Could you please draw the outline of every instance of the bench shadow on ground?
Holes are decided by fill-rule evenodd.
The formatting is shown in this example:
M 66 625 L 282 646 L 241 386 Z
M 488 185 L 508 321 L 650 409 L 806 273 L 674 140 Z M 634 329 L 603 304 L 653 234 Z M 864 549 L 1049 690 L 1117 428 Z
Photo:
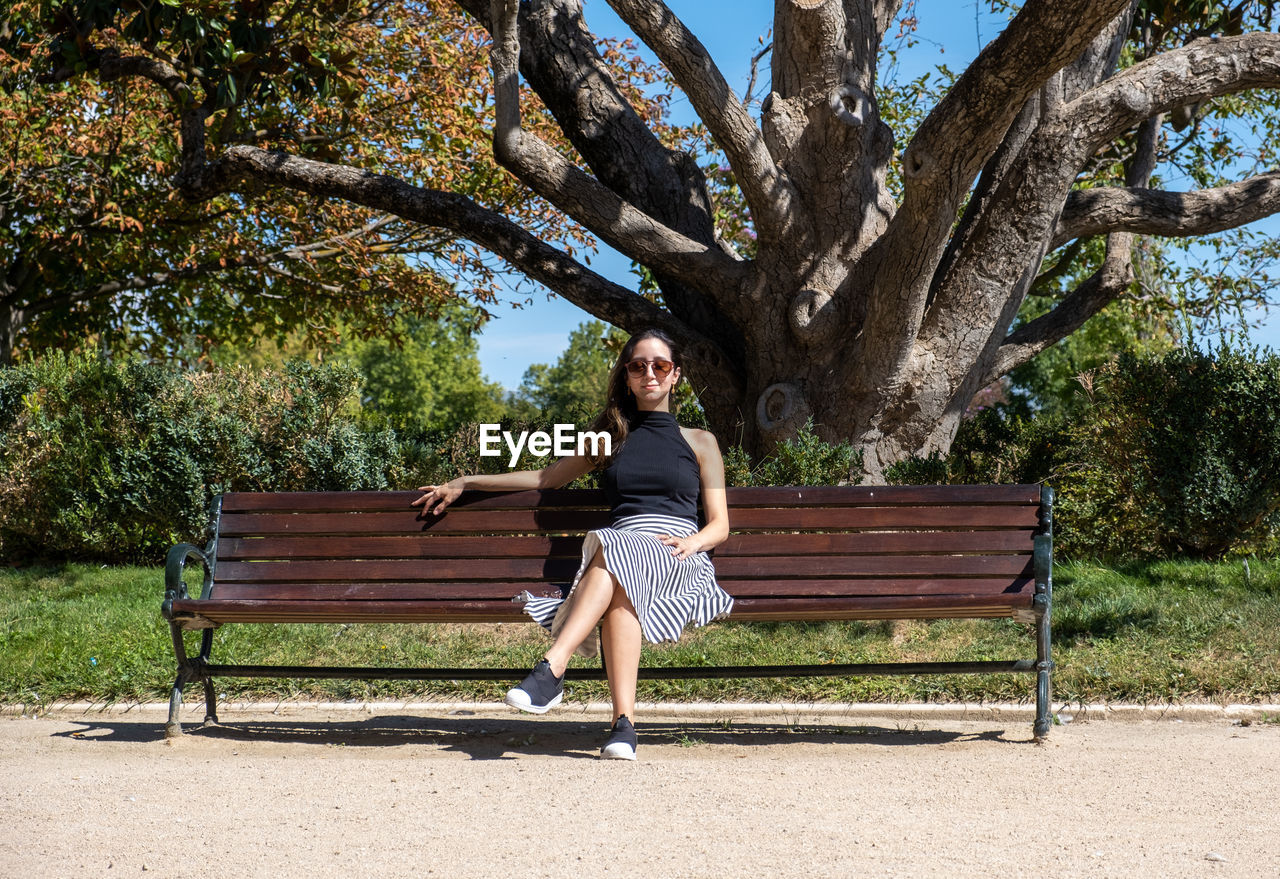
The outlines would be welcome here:
M 543 755 L 594 759 L 608 730 L 603 720 L 562 720 L 464 715 L 429 717 L 410 715 L 382 715 L 354 721 L 311 721 L 286 717 L 203 725 L 196 723 L 184 725 L 184 735 L 173 742 L 184 747 L 205 740 L 250 744 L 306 744 L 360 748 L 421 746 L 480 760 L 517 759 L 522 756 Z M 929 728 L 918 721 L 903 721 L 892 726 L 832 722 L 686 721 L 664 719 L 639 724 L 640 747 L 664 746 L 693 751 L 719 746 L 754 747 L 789 744 L 863 745 L 890 747 L 932 746 L 978 742 L 1012 745 L 1033 745 L 1031 730 L 1018 722 L 1013 730 L 994 728 L 970 732 Z M 76 719 L 77 729 L 59 731 L 53 735 L 93 744 L 166 742 L 163 723 L 110 719 Z

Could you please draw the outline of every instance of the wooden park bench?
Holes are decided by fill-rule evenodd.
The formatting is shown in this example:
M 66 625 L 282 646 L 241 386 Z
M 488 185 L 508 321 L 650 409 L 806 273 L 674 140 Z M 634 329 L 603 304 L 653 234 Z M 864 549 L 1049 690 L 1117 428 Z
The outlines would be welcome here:
M 211 659 L 214 628 L 235 623 L 530 622 L 513 598 L 526 590 L 537 596 L 558 594 L 577 570 L 583 533 L 608 522 L 603 493 L 584 489 L 504 493 L 466 492 L 441 516 L 427 516 L 411 505 L 415 492 L 293 493 L 228 493 L 215 500 L 212 537 L 206 549 L 183 543 L 169 551 L 163 614 L 170 622 L 178 666 L 166 731 L 178 735 L 183 687 L 204 682 L 207 722 L 217 722 L 213 678 L 225 676 L 371 679 L 520 680 L 528 669 L 460 668 L 334 668 L 218 664 Z M 1050 725 L 1051 489 L 1035 486 L 731 487 L 727 492 L 732 535 L 712 554 L 719 582 L 735 598 L 734 621 L 796 621 L 966 618 L 1011 618 L 1031 625 L 1036 657 L 997 661 L 665 668 L 641 668 L 640 678 L 754 677 L 1019 672 L 1036 674 L 1036 738 L 1046 735 Z M 201 596 L 188 596 L 182 571 L 192 559 L 205 566 Z M 183 631 L 203 628 L 199 655 L 187 655 Z M 569 679 L 601 679 L 604 669 L 572 667 Z

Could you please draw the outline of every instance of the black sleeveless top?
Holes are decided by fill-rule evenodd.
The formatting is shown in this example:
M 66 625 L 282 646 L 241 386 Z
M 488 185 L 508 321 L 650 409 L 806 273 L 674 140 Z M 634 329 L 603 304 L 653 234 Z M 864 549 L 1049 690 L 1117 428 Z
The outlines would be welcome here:
M 674 516 L 697 523 L 700 485 L 700 470 L 695 453 L 684 439 L 674 416 L 668 412 L 638 412 L 633 420 L 625 443 L 602 473 L 601 483 L 611 507 L 611 521 L 615 522 L 627 516 L 651 514 Z

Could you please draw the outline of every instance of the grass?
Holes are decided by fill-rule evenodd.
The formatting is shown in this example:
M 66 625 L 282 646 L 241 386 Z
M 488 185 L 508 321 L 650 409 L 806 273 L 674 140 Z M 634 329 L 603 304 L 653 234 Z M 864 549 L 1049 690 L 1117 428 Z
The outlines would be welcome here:
M 1196 701 L 1274 702 L 1280 694 L 1280 561 L 1255 559 L 1250 565 L 1178 561 L 1105 566 L 1085 563 L 1060 563 L 1055 572 L 1054 639 L 1054 700 L 1161 702 Z M 176 672 L 168 628 L 159 615 L 163 576 L 158 568 L 66 567 L 0 571 L 0 702 L 31 704 L 80 699 L 113 702 L 164 700 Z M 688 632 L 679 644 L 644 648 L 648 665 L 776 664 L 1005 659 L 1035 656 L 1029 626 L 1011 621 L 955 621 L 925 622 L 722 624 Z M 239 625 L 215 632 L 214 661 L 272 664 L 526 667 L 545 645 L 541 635 L 532 625 Z M 1027 701 L 1033 697 L 1031 675 L 811 678 L 640 682 L 641 700 L 784 701 Z M 285 680 L 223 678 L 217 681 L 218 692 L 234 699 L 497 699 L 508 683 Z M 602 682 L 578 682 L 571 685 L 570 700 L 607 699 Z

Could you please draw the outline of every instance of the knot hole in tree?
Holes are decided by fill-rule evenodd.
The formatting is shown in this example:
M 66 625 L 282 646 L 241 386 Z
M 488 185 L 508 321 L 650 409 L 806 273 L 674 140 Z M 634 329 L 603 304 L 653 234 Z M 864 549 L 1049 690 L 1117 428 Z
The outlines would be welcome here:
M 757 422 L 763 434 L 772 441 L 778 441 L 792 434 L 806 423 L 812 415 L 812 411 L 805 398 L 801 389 L 795 384 L 782 382 L 773 384 L 764 390 L 757 401 Z
M 851 83 L 847 83 L 832 92 L 829 97 L 830 106 L 834 116 L 847 125 L 854 128 L 861 127 L 868 115 L 870 102 L 866 95 L 861 90 Z
M 912 178 L 919 177 L 929 170 L 932 163 L 929 155 L 922 150 L 909 150 L 903 159 L 903 171 L 905 177 Z

